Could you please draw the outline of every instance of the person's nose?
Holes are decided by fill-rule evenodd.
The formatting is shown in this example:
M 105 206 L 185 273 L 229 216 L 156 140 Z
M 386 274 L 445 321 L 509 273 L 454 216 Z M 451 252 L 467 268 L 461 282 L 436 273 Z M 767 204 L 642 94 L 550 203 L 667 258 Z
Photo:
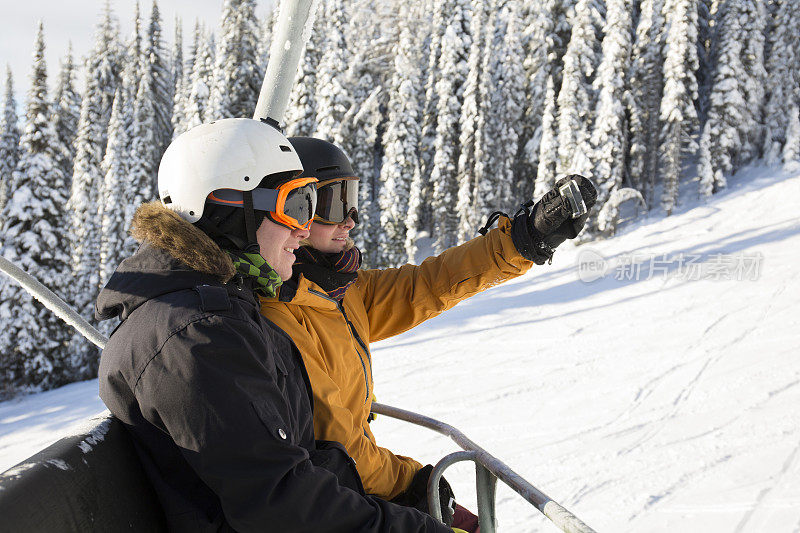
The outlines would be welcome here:
M 355 225 L 355 223 L 352 218 L 352 217 L 348 216 L 347 219 L 339 226 L 348 230 L 348 231 L 352 229 Z
M 310 232 L 308 228 L 300 229 L 294 228 L 292 231 L 292 236 L 298 239 L 298 240 L 302 240 L 307 238 L 310 236 Z

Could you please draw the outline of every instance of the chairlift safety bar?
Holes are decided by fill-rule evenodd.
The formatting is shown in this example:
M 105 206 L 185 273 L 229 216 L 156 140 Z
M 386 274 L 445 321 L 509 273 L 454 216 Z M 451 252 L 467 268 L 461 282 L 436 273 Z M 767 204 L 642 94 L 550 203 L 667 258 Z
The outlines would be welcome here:
M 494 533 L 496 528 L 494 522 L 494 486 L 497 479 L 504 483 L 533 505 L 565 533 L 596 533 L 588 526 L 561 505 L 535 487 L 510 468 L 467 437 L 455 427 L 429 417 L 394 407 L 377 403 L 372 403 L 372 412 L 428 428 L 449 437 L 459 445 L 465 452 L 457 452 L 442 459 L 436 466 L 430 477 L 428 489 L 429 507 L 436 518 L 441 519 L 438 491 L 438 483 L 444 470 L 453 463 L 469 459 L 476 462 L 479 515 L 479 521 L 482 533 Z

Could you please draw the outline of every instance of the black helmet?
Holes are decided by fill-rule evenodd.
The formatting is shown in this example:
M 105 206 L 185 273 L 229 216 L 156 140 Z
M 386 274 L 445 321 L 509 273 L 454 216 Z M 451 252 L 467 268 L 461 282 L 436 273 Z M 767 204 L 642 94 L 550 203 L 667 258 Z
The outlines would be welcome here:
M 310 137 L 289 137 L 288 139 L 294 148 L 301 161 L 304 171 L 300 177 L 314 177 L 318 179 L 317 186 L 322 186 L 328 181 L 347 179 L 358 179 L 353 170 L 350 162 L 345 152 L 332 143 L 324 140 Z
M 325 140 L 308 137 L 289 137 L 288 139 L 299 157 L 304 170 L 301 177 L 317 178 L 317 200 L 315 221 L 330 224 L 341 224 L 349 217 L 358 224 L 358 178 L 355 174 L 347 155 L 339 147 Z

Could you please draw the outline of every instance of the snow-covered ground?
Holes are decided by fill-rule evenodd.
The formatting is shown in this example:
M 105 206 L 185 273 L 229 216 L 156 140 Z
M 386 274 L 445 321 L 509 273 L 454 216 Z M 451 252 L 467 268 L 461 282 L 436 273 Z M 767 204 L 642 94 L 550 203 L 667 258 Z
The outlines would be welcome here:
M 609 241 L 559 249 L 551 266 L 535 267 L 528 275 L 483 293 L 410 332 L 373 346 L 378 401 L 427 414 L 456 426 L 598 531 L 663 532 L 800 532 L 800 270 L 800 174 L 753 167 L 733 178 L 727 191 L 705 204 L 690 200 L 671 218 L 643 218 Z M 0 404 L 0 470 L 6 469 L 51 442 L 90 415 L 103 410 L 95 380 Z M 372 427 L 383 446 L 430 463 L 456 448 L 450 440 L 426 430 L 381 417 Z M 511 490 L 498 488 L 498 518 L 501 532 L 555 532 L 555 527 Z M 473 469 L 461 462 L 446 473 L 461 501 L 474 508 Z

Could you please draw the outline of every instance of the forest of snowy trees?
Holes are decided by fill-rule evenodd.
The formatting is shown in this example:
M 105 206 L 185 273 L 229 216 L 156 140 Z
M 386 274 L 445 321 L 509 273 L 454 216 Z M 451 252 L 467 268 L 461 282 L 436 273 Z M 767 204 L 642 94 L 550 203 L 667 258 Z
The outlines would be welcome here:
M 612 235 L 617 227 L 621 203 L 632 201 L 667 215 L 675 210 L 681 189 L 706 197 L 726 187 L 726 179 L 744 164 L 762 159 L 768 164 L 791 164 L 800 158 L 800 3 L 795 0 L 539 0 L 319 0 L 315 24 L 299 69 L 285 121 L 287 135 L 311 135 L 331 140 L 346 149 L 360 178 L 360 223 L 355 237 L 368 266 L 393 266 L 414 260 L 421 237 L 430 236 L 435 252 L 470 239 L 491 210 L 515 211 L 518 203 L 544 193 L 562 173 L 591 175 L 601 193 L 582 240 Z M 256 0 L 224 0 L 219 34 L 195 22 L 184 41 L 181 20 L 175 20 L 175 43 L 166 42 L 156 0 L 147 14 L 136 10 L 133 35 L 121 35 L 114 13 L 107 6 L 100 15 L 92 51 L 80 62 L 67 50 L 55 83 L 49 82 L 44 60 L 45 29 L 39 24 L 23 117 L 19 115 L 11 70 L 7 70 L 0 122 L 0 244 L 3 256 L 27 270 L 90 319 L 97 293 L 117 264 L 136 248 L 126 231 L 137 205 L 156 198 L 157 163 L 170 140 L 193 126 L 219 118 L 252 116 L 265 70 L 277 9 L 263 19 L 256 17 Z M 99 352 L 13 283 L 0 278 L 0 398 L 95 377 Z

